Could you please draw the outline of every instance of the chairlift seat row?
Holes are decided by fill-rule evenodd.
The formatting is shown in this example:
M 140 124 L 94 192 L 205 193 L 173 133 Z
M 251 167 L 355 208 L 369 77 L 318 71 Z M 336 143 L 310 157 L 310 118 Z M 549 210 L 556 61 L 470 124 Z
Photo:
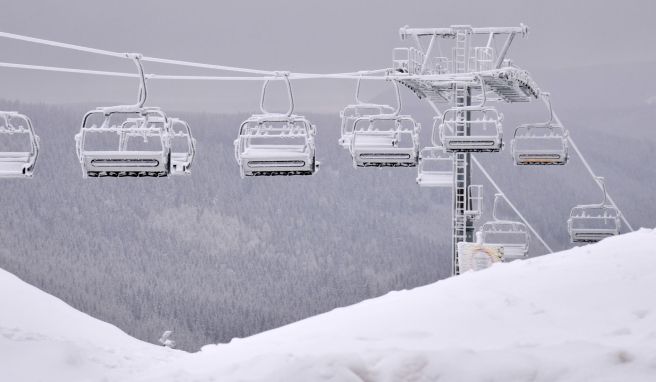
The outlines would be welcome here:
M 24 115 L 14 111 L 8 112 L 0 111 L 0 135 L 2 138 L 3 145 L 0 151 L 0 178 L 32 178 L 39 151 L 39 138 L 35 133 L 30 119 Z

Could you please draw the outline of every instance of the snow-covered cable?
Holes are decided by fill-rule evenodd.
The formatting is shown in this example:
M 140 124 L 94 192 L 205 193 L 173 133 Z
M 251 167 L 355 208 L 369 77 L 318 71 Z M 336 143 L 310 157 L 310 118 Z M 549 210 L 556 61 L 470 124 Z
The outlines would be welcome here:
M 126 58 L 126 54 L 107 50 L 99 49 L 78 45 L 37 38 L 0 31 L 0 37 L 27 42 L 84 52 L 120 58 Z M 206 64 L 179 60 L 165 59 L 153 57 L 143 56 L 142 61 L 154 62 L 175 65 L 211 69 L 266 75 L 274 75 L 274 72 L 254 69 L 241 68 L 229 66 Z
M 485 169 L 480 162 L 476 159 L 475 155 L 471 154 L 471 158 L 474 163 L 497 191 L 497 193 L 502 194 L 508 204 L 527 227 L 532 233 L 549 252 L 549 253 L 553 253 L 553 250 L 551 248 L 541 236 L 521 213 L 517 207 L 511 202 L 507 196 L 501 189 L 491 176 Z M 441 115 L 442 113 L 432 100 L 428 99 L 427 100 L 429 104 L 438 115 Z
M 31 70 L 68 73 L 118 77 L 138 78 L 141 76 L 137 73 L 132 73 L 108 71 L 103 71 L 83 69 L 24 64 L 4 62 L 0 62 L 0 67 Z M 271 76 L 267 77 L 261 76 L 237 77 L 238 76 L 197 76 L 175 75 L 145 74 L 146 79 L 165 80 L 195 80 L 234 81 L 259 81 L 280 79 L 279 77 Z
M 23 64 L 12 63 L 4 62 L 0 62 L 0 67 L 22 69 L 44 71 L 57 72 L 81 74 L 97 75 L 102 76 L 123 77 L 138 78 L 140 74 L 134 73 L 129 73 L 108 71 L 88 70 L 84 69 L 68 68 L 47 66 Z M 151 78 L 150 75 L 146 75 L 147 78 Z
M 26 42 L 73 50 L 119 58 L 130 58 L 124 53 L 111 51 L 55 41 L 16 34 L 0 31 L 0 37 Z M 203 63 L 172 59 L 167 59 L 147 56 L 143 55 L 142 61 L 189 67 L 235 72 L 269 76 L 276 76 L 276 71 L 272 71 Z M 377 69 L 375 70 L 343 73 L 327 74 L 299 73 L 290 74 L 290 78 L 298 79 L 325 78 L 357 78 L 357 76 L 378 74 L 386 72 L 389 69 Z M 382 79 L 378 77 L 371 79 Z M 176 79 L 171 77 L 167 79 Z M 266 80 L 265 78 L 260 80 Z
M 139 74 L 121 72 L 92 70 L 84 69 L 60 67 L 2 62 L 0 62 L 0 67 L 44 71 L 70 73 L 107 76 L 122 77 L 129 77 L 138 78 Z M 271 76 L 212 76 L 190 75 L 170 75 L 154 74 L 146 74 L 146 79 L 165 80 L 180 80 L 203 81 L 261 81 L 281 79 L 279 75 Z M 353 75 L 348 73 L 342 74 L 308 75 L 290 73 L 289 78 L 293 80 L 330 79 L 348 79 L 385 80 L 394 79 L 394 76 Z M 468 77 L 456 79 L 450 76 L 442 76 L 438 79 L 449 83 L 469 83 Z M 403 79 L 422 78 L 426 76 L 408 76 Z M 426 79 L 436 80 L 436 75 Z
M 0 31 L 0 37 L 21 41 L 34 43 L 43 45 L 47 45 L 55 47 L 67 49 L 80 51 L 90 53 L 103 55 L 115 57 L 120 58 L 125 58 L 125 54 L 111 51 L 87 47 L 71 44 L 59 42 L 16 34 L 5 32 Z

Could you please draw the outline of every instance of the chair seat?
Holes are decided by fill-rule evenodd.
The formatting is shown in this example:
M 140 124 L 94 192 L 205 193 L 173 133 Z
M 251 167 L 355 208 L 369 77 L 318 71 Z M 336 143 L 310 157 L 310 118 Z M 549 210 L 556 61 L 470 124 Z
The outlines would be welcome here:
M 171 156 L 172 161 L 179 162 L 188 162 L 189 160 L 189 154 L 187 153 L 172 153 Z
M 24 174 L 24 169 L 27 163 L 26 161 L 17 161 L 13 162 L 3 161 L 0 164 L 0 177 L 5 176 L 9 176 L 20 175 Z
M 417 182 L 420 186 L 425 187 L 451 187 L 453 184 L 453 172 L 445 173 L 438 173 L 424 172 L 417 177 Z
M 21 162 L 25 163 L 29 162 L 29 158 L 31 154 L 28 152 L 0 152 L 0 162 Z
M 391 134 L 384 134 L 368 135 L 360 134 L 356 135 L 353 145 L 356 147 L 394 147 L 397 140 L 394 134 L 390 133 Z

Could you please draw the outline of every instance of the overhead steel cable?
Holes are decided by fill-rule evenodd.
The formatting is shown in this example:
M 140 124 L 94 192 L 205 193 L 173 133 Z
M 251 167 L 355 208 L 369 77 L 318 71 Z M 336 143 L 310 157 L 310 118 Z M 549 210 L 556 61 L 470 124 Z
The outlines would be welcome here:
M 172 65 L 235 72 L 245 73 L 265 76 L 280 77 L 281 71 L 273 71 L 222 65 L 210 64 L 183 60 L 160 58 L 143 55 L 141 59 L 144 62 L 151 62 Z M 60 48 L 95 54 L 119 58 L 130 58 L 130 53 L 123 53 L 107 50 L 94 48 L 73 44 L 38 38 L 0 31 L 0 37 L 15 40 Z M 374 70 L 344 73 L 326 74 L 302 73 L 290 73 L 290 78 L 339 78 L 343 76 L 345 78 L 356 78 L 363 74 L 369 75 L 386 72 L 389 69 L 378 69 Z
M 571 146 L 577 154 L 586 169 L 595 182 L 600 188 L 600 189 L 604 190 L 603 186 L 598 179 L 599 177 L 593 170 L 574 141 L 570 134 L 568 137 L 568 141 Z M 627 219 L 625 215 L 619 208 L 609 193 L 605 189 L 605 194 L 607 199 L 616 210 L 620 213 L 620 217 L 625 225 L 631 231 L 635 231 Z M 555 112 L 553 112 L 554 119 L 560 126 L 564 126 Z M 545 103 L 546 101 L 542 98 Z
M 5 62 L 0 62 L 0 67 L 31 70 L 93 75 L 106 76 L 139 78 L 139 74 L 133 73 L 107 71 L 51 66 L 26 64 Z M 252 81 L 283 80 L 283 75 L 267 76 L 214 76 L 192 75 L 169 75 L 150 73 L 145 75 L 147 79 L 162 80 L 180 80 L 213 81 Z M 386 80 L 395 80 L 395 76 L 352 75 L 354 74 L 324 74 L 318 75 L 302 74 L 304 75 L 290 73 L 289 78 L 293 80 L 330 79 L 347 79 Z M 447 83 L 469 82 L 467 77 L 439 76 L 439 79 Z M 435 76 L 431 76 L 435 81 Z M 414 78 L 412 77 L 403 77 L 406 78 Z

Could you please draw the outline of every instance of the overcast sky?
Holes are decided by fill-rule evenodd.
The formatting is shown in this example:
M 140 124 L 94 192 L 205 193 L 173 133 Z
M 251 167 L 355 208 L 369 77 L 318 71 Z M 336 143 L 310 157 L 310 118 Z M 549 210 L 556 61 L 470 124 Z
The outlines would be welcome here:
M 359 1 L 355 0 L 209 1 L 124 0 L 102 1 L 82 0 L 42 1 L 30 0 L 2 0 L 3 17 L 0 30 L 123 52 L 136 51 L 153 56 L 274 70 L 313 72 L 341 72 L 390 66 L 392 47 L 408 44 L 399 40 L 398 29 L 402 26 L 432 27 L 466 24 L 477 26 L 517 26 L 522 22 L 530 26 L 529 38 L 515 40 L 510 56 L 521 66 L 529 70 L 537 78 L 546 78 L 556 70 L 611 64 L 629 68 L 633 66 L 656 63 L 655 22 L 656 2 L 647 0 L 603 2 L 565 0 L 551 1 L 531 1 L 527 0 L 481 1 Z M 0 69 L 2 84 L 1 98 L 49 102 L 132 102 L 136 95 L 136 81 L 128 79 L 98 78 L 85 75 L 28 72 L 14 69 Z M 151 81 L 149 104 L 182 110 L 241 111 L 257 107 L 259 88 L 258 83 L 176 82 Z M 1 61 L 122 71 L 134 71 L 132 62 L 0 39 Z M 350 81 L 318 80 L 294 84 L 300 110 L 326 111 L 351 101 L 354 83 Z M 164 66 L 146 63 L 146 72 L 198 74 L 220 74 L 214 72 Z

